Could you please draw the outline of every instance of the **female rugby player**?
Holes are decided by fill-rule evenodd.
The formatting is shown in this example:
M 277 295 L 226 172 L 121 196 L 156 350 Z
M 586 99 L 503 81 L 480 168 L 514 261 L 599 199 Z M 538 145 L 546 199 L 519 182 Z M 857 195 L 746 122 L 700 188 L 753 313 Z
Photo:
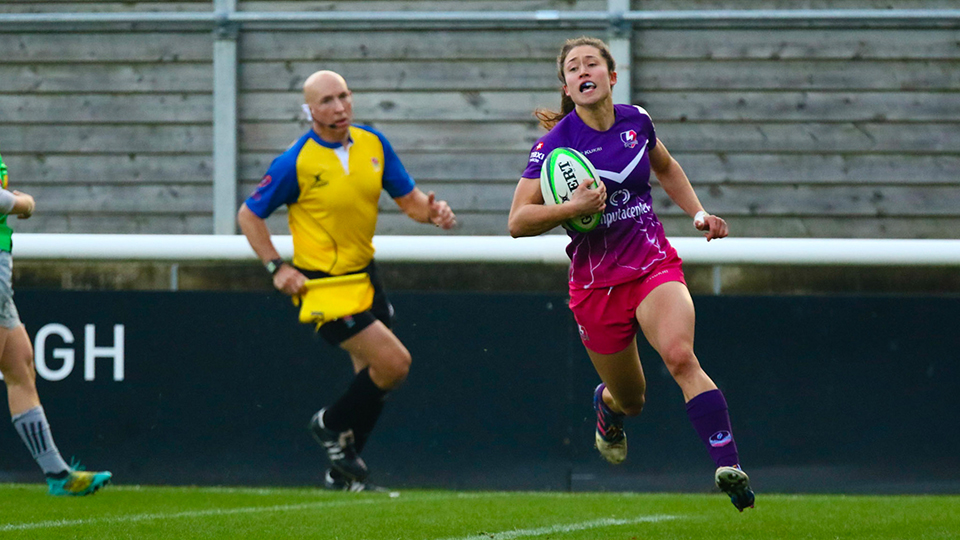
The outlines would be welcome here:
M 603 211 L 601 223 L 589 233 L 568 232 L 570 306 L 580 330 L 580 337 L 602 382 L 595 390 L 593 401 L 597 416 L 596 445 L 603 457 L 615 464 L 625 460 L 627 447 L 623 424 L 624 417 L 640 415 L 645 399 L 645 381 L 636 343 L 636 331 L 641 329 L 682 390 L 689 418 L 716 464 L 715 481 L 740 511 L 755 504 L 748 476 L 741 469 L 724 396 L 701 367 L 693 350 L 695 313 L 677 252 L 666 239 L 663 227 L 652 208 L 650 177 L 651 169 L 670 198 L 689 215 L 708 241 L 728 236 L 725 220 L 705 212 L 685 173 L 657 137 L 650 115 L 640 106 L 613 104 L 612 87 L 617 81 L 614 60 L 605 42 L 584 37 L 566 41 L 557 60 L 562 88 L 561 112 L 539 110 L 535 113 L 549 132 L 537 141 L 514 194 L 508 225 L 512 237 L 539 235 L 571 219 Z M 542 162 L 557 147 L 573 147 L 592 161 L 603 183 L 595 190 L 582 183 L 567 203 L 545 206 L 539 181 Z

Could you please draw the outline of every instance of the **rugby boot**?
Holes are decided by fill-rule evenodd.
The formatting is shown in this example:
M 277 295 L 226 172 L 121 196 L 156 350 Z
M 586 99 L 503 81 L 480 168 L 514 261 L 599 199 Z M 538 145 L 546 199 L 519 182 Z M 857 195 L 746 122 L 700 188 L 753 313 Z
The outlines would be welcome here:
M 386 492 L 389 491 L 385 488 L 368 483 L 349 479 L 343 475 L 336 469 L 330 468 L 325 472 L 324 487 L 329 490 L 352 492 Z
M 627 443 L 623 425 L 624 415 L 615 413 L 602 401 L 602 393 L 606 385 L 601 383 L 595 390 L 593 404 L 597 417 L 595 440 L 596 447 L 604 458 L 612 464 L 620 464 L 627 457 Z
M 80 496 L 91 495 L 109 483 L 113 474 L 107 471 L 99 472 L 91 472 L 80 469 L 79 466 L 73 466 L 60 478 L 49 476 L 46 479 L 48 486 L 48 494 L 56 496 Z
M 739 466 L 724 466 L 717 469 L 715 475 L 715 481 L 718 488 L 729 496 L 733 505 L 741 512 L 746 508 L 753 508 L 755 503 L 755 495 L 750 486 L 749 476 L 741 470 Z
M 363 482 L 368 474 L 368 469 L 364 462 L 356 452 L 354 436 L 352 430 L 341 432 L 336 432 L 325 427 L 322 422 L 322 416 L 325 409 L 321 410 L 313 416 L 309 424 L 309 429 L 314 437 L 326 450 L 332 468 L 338 471 L 345 477 L 353 481 Z

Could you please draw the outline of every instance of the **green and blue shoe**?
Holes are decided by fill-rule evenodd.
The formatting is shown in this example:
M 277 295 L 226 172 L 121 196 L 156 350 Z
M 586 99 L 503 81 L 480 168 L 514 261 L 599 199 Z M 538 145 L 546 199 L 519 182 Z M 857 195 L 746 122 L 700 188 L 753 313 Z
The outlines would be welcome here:
M 62 478 L 47 477 L 48 493 L 54 496 L 83 496 L 92 494 L 109 483 L 112 477 L 112 473 L 107 471 L 97 472 L 85 471 L 78 465 L 73 465 Z

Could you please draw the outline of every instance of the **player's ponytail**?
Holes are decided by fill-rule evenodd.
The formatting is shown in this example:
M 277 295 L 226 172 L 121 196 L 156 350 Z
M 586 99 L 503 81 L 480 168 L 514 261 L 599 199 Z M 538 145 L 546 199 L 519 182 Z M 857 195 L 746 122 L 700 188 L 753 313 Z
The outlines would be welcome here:
M 607 64 L 608 69 L 611 73 L 615 71 L 615 61 L 606 43 L 599 39 L 585 36 L 573 39 L 569 39 L 565 42 L 557 59 L 558 77 L 562 86 L 565 82 L 563 71 L 563 65 L 569 52 L 576 47 L 585 45 L 597 48 Z M 534 116 L 540 121 L 540 125 L 549 131 L 568 114 L 575 109 L 575 104 L 569 96 L 561 89 L 561 104 L 559 113 L 545 108 L 539 108 L 534 111 Z
M 540 125 L 549 131 L 561 120 L 568 114 L 574 110 L 575 105 L 571 98 L 561 90 L 561 106 L 559 112 L 544 108 L 539 108 L 534 111 L 534 116 L 540 121 Z

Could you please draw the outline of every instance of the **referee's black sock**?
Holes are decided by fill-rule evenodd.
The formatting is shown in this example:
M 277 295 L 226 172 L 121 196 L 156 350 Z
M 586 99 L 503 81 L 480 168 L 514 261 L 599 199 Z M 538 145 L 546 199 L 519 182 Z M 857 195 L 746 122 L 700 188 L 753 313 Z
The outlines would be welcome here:
M 323 423 L 326 428 L 337 432 L 341 432 L 353 429 L 356 441 L 355 446 L 359 452 L 380 415 L 387 392 L 381 389 L 374 384 L 369 375 L 369 368 L 365 368 L 357 374 L 345 393 L 332 405 L 325 410 L 323 417 Z
M 354 429 L 355 441 L 355 448 L 358 454 L 362 451 L 374 427 L 382 412 L 386 393 L 383 398 L 376 402 L 371 404 L 371 406 L 362 416 L 358 416 Z

